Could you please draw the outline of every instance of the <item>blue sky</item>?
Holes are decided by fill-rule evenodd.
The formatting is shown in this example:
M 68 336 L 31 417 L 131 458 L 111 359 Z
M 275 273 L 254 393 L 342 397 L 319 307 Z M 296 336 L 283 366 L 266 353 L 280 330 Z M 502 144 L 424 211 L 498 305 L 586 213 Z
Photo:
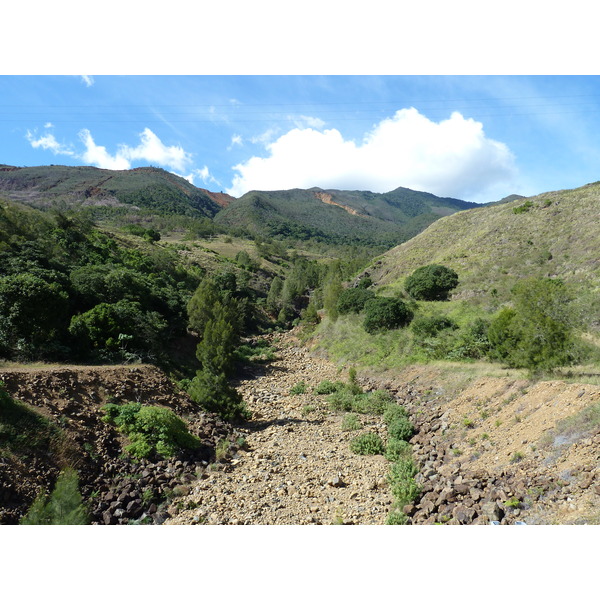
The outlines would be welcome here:
M 600 76 L 281 76 L 277 75 L 203 76 L 26 76 L 0 76 L 0 162 L 18 166 L 54 164 L 83 165 L 117 169 L 156 165 L 183 176 L 198 186 L 239 196 L 251 189 L 285 189 L 311 186 L 384 192 L 402 186 L 478 202 L 493 201 L 512 193 L 527 195 L 579 186 L 600 179 Z
M 140 10 L 141 4 L 105 0 L 101 11 L 83 12 L 73 0 L 58 0 L 51 4 L 14 3 L 3 10 L 3 23 L 27 25 L 4 28 L 0 49 L 6 59 L 0 68 L 0 163 L 21 166 L 53 164 L 88 165 L 116 169 L 153 165 L 175 172 L 200 187 L 239 196 L 248 191 L 313 187 L 388 191 L 400 186 L 478 202 L 494 201 L 513 193 L 527 195 L 580 186 L 600 179 L 600 79 L 597 74 L 596 20 L 593 8 L 582 0 L 572 0 L 567 11 L 546 3 L 544 10 L 519 0 L 505 0 L 500 10 L 482 12 L 480 0 L 431 1 L 393 7 L 388 0 L 370 0 L 368 8 L 335 0 L 306 0 L 301 6 L 284 12 L 275 0 L 231 1 L 207 5 L 185 0 L 171 0 L 167 10 Z

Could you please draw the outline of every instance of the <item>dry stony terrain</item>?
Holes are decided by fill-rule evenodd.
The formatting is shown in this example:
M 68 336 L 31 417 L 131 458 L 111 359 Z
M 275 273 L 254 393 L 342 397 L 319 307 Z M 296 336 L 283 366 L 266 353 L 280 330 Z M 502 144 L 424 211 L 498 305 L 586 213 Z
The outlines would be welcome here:
M 245 424 L 234 427 L 202 412 L 159 370 L 152 366 L 3 368 L 0 375 L 11 395 L 35 407 L 67 433 L 62 458 L 76 458 L 85 497 L 90 496 L 94 524 L 126 524 L 134 522 L 163 524 L 384 524 L 394 501 L 386 479 L 391 464 L 382 456 L 361 456 L 351 453 L 349 443 L 358 433 L 376 432 L 386 441 L 386 427 L 380 417 L 358 415 L 362 428 L 358 431 L 343 431 L 344 414 L 332 411 L 325 397 L 313 391 L 323 380 L 347 381 L 348 373 L 310 351 L 291 332 L 269 338 L 276 351 L 276 360 L 247 369 L 237 384 L 254 417 Z M 385 387 L 407 410 L 416 430 L 411 442 L 422 493 L 414 504 L 403 507 L 409 524 L 581 524 L 600 524 L 600 438 L 600 387 L 556 381 L 533 382 L 507 377 L 481 378 L 458 392 L 447 391 L 444 380 L 433 366 L 414 366 L 384 380 L 359 374 L 358 381 L 366 391 Z M 191 431 L 204 442 L 198 453 L 157 462 L 132 460 L 122 453 L 124 440 L 101 419 L 103 403 L 110 401 L 137 401 L 169 407 L 187 420 Z M 38 455 L 25 464 L 0 458 L 0 523 L 16 523 L 41 489 L 49 490 L 60 469 L 60 458 Z M 291 394 L 292 387 L 304 383 L 305 393 Z
M 253 413 L 253 418 L 246 427 L 240 430 L 246 441 L 245 449 L 217 463 L 194 485 L 192 493 L 171 507 L 170 513 L 178 513 L 165 524 L 384 524 L 393 500 L 385 479 L 390 464 L 381 456 L 358 456 L 349 450 L 349 441 L 360 432 L 373 431 L 385 437 L 385 426 L 379 417 L 360 416 L 364 428 L 359 431 L 342 432 L 342 415 L 331 411 L 323 397 L 311 392 L 322 381 L 347 379 L 346 375 L 326 361 L 312 357 L 291 337 L 278 340 L 278 360 L 266 368 L 253 379 L 242 381 L 238 388 Z M 290 395 L 290 389 L 301 382 L 306 383 L 307 393 Z
M 600 524 L 600 477 L 598 473 L 600 430 L 596 420 L 577 422 L 570 429 L 559 426 L 564 419 L 600 402 L 600 390 L 597 386 L 547 382 L 536 383 L 498 378 L 480 379 L 457 395 L 448 397 L 431 367 L 414 367 L 405 370 L 396 380 L 359 379 L 365 389 L 387 388 L 409 412 L 417 430 L 412 440 L 414 457 L 421 470 L 417 477 L 424 491 L 417 502 L 404 508 L 409 524 L 518 524 Z M 344 380 L 346 375 L 326 361 L 312 355 L 289 333 L 276 342 L 280 358 L 253 379 L 240 382 L 239 388 L 255 416 L 244 432 L 247 446 L 207 470 L 188 495 L 171 507 L 168 524 L 383 524 L 394 502 L 385 478 L 391 465 L 381 456 L 356 456 L 349 451 L 349 442 L 358 432 L 342 432 L 343 415 L 331 411 L 324 398 L 311 392 L 322 380 Z M 386 439 L 385 426 L 379 417 L 360 416 L 365 430 L 375 431 Z M 306 394 L 292 395 L 289 390 L 302 380 L 307 386 Z

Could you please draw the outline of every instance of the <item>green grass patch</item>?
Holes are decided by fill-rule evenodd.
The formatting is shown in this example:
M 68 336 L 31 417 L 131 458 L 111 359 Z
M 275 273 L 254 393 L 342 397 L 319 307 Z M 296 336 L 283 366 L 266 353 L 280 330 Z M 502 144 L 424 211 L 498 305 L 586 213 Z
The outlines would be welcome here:
M 291 395 L 299 395 L 304 394 L 308 391 L 307 384 L 303 381 L 296 383 L 290 390 L 289 393 Z

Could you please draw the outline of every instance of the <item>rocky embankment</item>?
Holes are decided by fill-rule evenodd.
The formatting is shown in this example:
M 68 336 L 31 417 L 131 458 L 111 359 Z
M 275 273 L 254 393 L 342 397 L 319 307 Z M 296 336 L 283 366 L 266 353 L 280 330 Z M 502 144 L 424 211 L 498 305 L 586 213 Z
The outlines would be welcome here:
M 187 485 L 198 477 L 214 459 L 216 444 L 221 440 L 235 437 L 233 428 L 213 415 L 204 413 L 157 368 L 145 365 L 116 367 L 62 367 L 35 369 L 0 370 L 0 378 L 10 395 L 34 407 L 62 431 L 61 441 L 53 447 L 51 453 L 35 452 L 21 459 L 0 458 L 0 524 L 13 524 L 19 521 L 40 491 L 49 492 L 61 469 L 67 464 L 75 465 L 79 473 L 82 495 L 89 500 L 93 524 L 125 524 L 136 522 L 160 524 L 168 518 L 167 506 L 172 498 L 188 491 Z M 169 460 L 152 461 L 148 460 L 134 461 L 123 452 L 124 441 L 112 426 L 103 421 L 104 412 L 101 407 L 108 402 L 137 402 L 168 407 L 188 421 L 190 431 L 204 442 L 199 449 Z

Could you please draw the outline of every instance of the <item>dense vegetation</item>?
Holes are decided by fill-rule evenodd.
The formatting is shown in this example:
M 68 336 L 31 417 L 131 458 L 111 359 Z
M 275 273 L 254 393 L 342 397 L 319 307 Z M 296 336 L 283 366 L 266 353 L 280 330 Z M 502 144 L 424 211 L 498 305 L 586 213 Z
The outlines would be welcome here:
M 0 357 L 17 360 L 158 360 L 163 357 L 169 341 L 185 333 L 187 325 L 186 303 L 203 275 L 199 269 L 182 265 L 176 255 L 147 242 L 141 248 L 126 244 L 99 230 L 89 221 L 79 215 L 60 212 L 45 213 L 3 202 L 0 206 Z

